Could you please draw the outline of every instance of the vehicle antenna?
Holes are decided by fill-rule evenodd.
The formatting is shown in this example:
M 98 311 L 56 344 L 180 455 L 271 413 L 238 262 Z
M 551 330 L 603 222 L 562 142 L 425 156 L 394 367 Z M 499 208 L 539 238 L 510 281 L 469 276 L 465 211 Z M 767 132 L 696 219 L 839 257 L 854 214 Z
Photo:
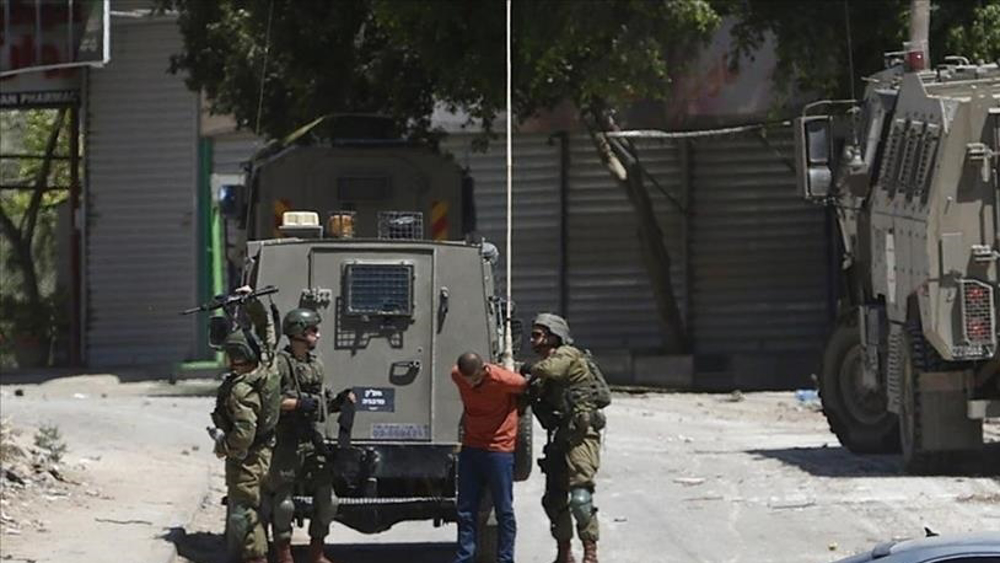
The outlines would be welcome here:
M 511 78 L 511 0 L 506 0 L 506 180 L 507 184 L 506 197 L 506 274 L 505 278 L 506 294 L 504 329 L 504 346 L 501 358 L 503 366 L 508 369 L 513 369 L 513 362 L 511 324 L 512 250 L 512 120 L 511 93 L 512 89 Z
M 849 0 L 844 0 L 844 14 L 847 49 L 849 69 L 849 77 L 851 100 L 857 100 L 855 88 L 856 77 L 855 75 L 853 51 L 850 21 Z M 853 142 L 854 146 L 858 147 L 859 143 L 858 118 L 857 112 L 853 112 L 851 119 Z
M 850 22 L 850 17 L 849 4 L 848 0 L 844 0 L 845 23 L 848 60 L 849 68 L 850 90 L 852 99 L 857 99 L 855 89 L 855 75 L 852 42 L 852 36 Z

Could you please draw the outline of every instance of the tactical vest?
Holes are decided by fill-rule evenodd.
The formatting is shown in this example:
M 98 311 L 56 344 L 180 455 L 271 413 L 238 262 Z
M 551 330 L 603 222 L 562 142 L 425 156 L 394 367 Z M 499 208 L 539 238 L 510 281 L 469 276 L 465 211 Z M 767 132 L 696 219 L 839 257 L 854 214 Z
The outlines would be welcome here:
M 602 430 L 606 425 L 606 418 L 602 410 L 610 404 L 611 400 L 610 389 L 606 382 L 603 374 L 589 350 L 582 350 L 580 359 L 585 365 L 588 376 L 582 380 L 568 384 L 565 390 L 565 401 L 570 427 L 580 428 L 588 426 L 598 431 Z
M 280 415 L 281 392 L 280 379 L 277 372 L 263 365 L 244 375 L 227 377 L 220 386 L 217 394 L 216 405 L 211 417 L 215 425 L 227 433 L 232 431 L 233 424 L 225 404 L 230 395 L 235 384 L 241 381 L 246 381 L 260 397 L 261 403 L 261 411 L 258 415 L 254 446 L 268 442 L 272 437 Z

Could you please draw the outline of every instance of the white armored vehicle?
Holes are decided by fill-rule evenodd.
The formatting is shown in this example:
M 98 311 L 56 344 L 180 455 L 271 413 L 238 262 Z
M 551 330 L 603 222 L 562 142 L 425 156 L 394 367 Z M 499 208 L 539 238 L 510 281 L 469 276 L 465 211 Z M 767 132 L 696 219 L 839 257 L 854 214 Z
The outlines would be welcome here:
M 997 355 L 998 263 L 1000 256 L 1000 179 L 1000 69 L 997 64 L 971 64 L 963 58 L 951 57 L 934 71 L 921 70 L 922 53 L 893 57 L 886 70 L 869 78 L 864 100 L 856 102 L 832 101 L 811 103 L 796 124 L 797 180 L 804 197 L 829 204 L 839 230 L 836 243 L 841 252 L 840 318 L 824 352 L 820 389 L 824 412 L 841 443 L 854 452 L 902 451 L 905 468 L 911 472 L 948 472 L 966 458 L 982 458 L 984 418 L 1000 416 L 1000 359 Z

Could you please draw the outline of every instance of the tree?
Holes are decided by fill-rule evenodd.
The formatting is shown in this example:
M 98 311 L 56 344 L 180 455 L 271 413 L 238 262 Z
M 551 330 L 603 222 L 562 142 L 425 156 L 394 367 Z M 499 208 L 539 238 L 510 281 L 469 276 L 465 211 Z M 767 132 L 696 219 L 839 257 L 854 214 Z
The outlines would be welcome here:
M 288 0 L 159 0 L 161 7 L 177 9 L 185 49 L 171 60 L 173 72 L 186 72 L 189 87 L 205 92 L 214 112 L 233 114 L 239 125 L 278 138 L 325 113 L 370 112 L 391 116 L 397 133 L 412 137 L 433 137 L 429 117 L 436 101 L 465 110 L 487 136 L 505 103 L 505 3 L 501 1 L 457 2 L 415 2 L 408 0 L 356 0 L 349 2 L 300 2 Z M 611 175 L 624 191 L 636 213 L 638 238 L 663 326 L 664 347 L 671 352 L 687 351 L 689 342 L 670 281 L 670 261 L 633 146 L 603 134 L 619 127 L 617 112 L 635 102 L 669 98 L 673 81 L 690 55 L 728 15 L 736 20 L 737 55 L 750 57 L 769 32 L 778 37 L 778 86 L 824 95 L 850 95 L 852 80 L 882 67 L 882 52 L 902 47 L 910 0 L 801 2 L 797 0 L 660 0 L 570 1 L 513 0 L 512 102 L 514 115 L 521 121 L 568 100 L 572 103 Z M 933 53 L 952 45 L 982 45 L 982 53 L 996 53 L 996 1 L 935 3 L 930 32 Z M 849 72 L 845 29 L 849 12 L 855 75 Z
M 0 328 L 0 335 L 4 341 L 20 338 L 37 339 L 46 352 L 56 324 L 53 288 L 54 256 L 55 207 L 67 199 L 67 192 L 50 190 L 54 186 L 67 186 L 70 182 L 69 162 L 55 159 L 57 154 L 65 155 L 69 153 L 68 109 L 3 111 L 0 120 L 5 139 L 3 152 L 30 156 L 26 159 L 5 159 L 0 167 L 0 233 L 3 243 L 3 286 L 0 292 L 0 312 L 6 322 Z
M 400 133 L 413 137 L 431 136 L 429 117 L 435 101 L 464 109 L 487 135 L 505 102 L 505 2 L 420 2 L 385 0 L 322 3 L 261 0 L 206 2 L 195 0 L 161 0 L 162 7 L 178 10 L 185 50 L 172 59 L 172 70 L 186 72 L 190 88 L 204 91 L 216 112 L 233 114 L 241 126 L 256 129 L 259 112 L 260 130 L 274 138 L 319 115 L 340 112 L 376 112 L 392 117 Z M 639 100 L 662 100 L 669 95 L 671 79 L 685 53 L 710 36 L 721 20 L 706 0 L 587 2 L 545 2 L 515 0 L 513 7 L 513 112 L 521 121 L 567 100 L 574 104 L 608 170 L 624 190 L 636 212 L 641 247 L 664 328 L 664 347 L 670 351 L 686 351 L 688 340 L 670 281 L 670 260 L 632 147 L 601 134 L 618 128 L 615 111 Z
M 733 31 L 739 55 L 749 56 L 763 44 L 766 34 L 774 34 L 777 46 L 778 64 L 775 74 L 775 83 L 786 91 L 793 88 L 820 96 L 843 98 L 852 96 L 852 83 L 856 94 L 860 92 L 860 78 L 883 69 L 883 53 L 901 50 L 907 40 L 912 0 L 852 0 L 809 2 L 793 0 L 725 0 L 718 4 L 721 13 L 734 18 L 737 23 Z M 965 55 L 973 60 L 1000 61 L 1000 0 L 946 1 L 931 1 L 929 36 L 931 62 L 940 61 L 947 55 Z M 853 77 L 850 62 L 853 58 Z

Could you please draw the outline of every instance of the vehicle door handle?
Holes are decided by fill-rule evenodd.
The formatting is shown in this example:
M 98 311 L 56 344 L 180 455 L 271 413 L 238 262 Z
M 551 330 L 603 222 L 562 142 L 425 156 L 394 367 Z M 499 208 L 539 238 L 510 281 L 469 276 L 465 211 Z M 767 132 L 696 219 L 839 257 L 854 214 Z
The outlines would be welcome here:
M 422 364 L 419 360 L 407 360 L 405 361 L 399 361 L 391 363 L 389 378 L 391 383 L 395 385 L 407 385 L 412 383 L 421 370 Z

